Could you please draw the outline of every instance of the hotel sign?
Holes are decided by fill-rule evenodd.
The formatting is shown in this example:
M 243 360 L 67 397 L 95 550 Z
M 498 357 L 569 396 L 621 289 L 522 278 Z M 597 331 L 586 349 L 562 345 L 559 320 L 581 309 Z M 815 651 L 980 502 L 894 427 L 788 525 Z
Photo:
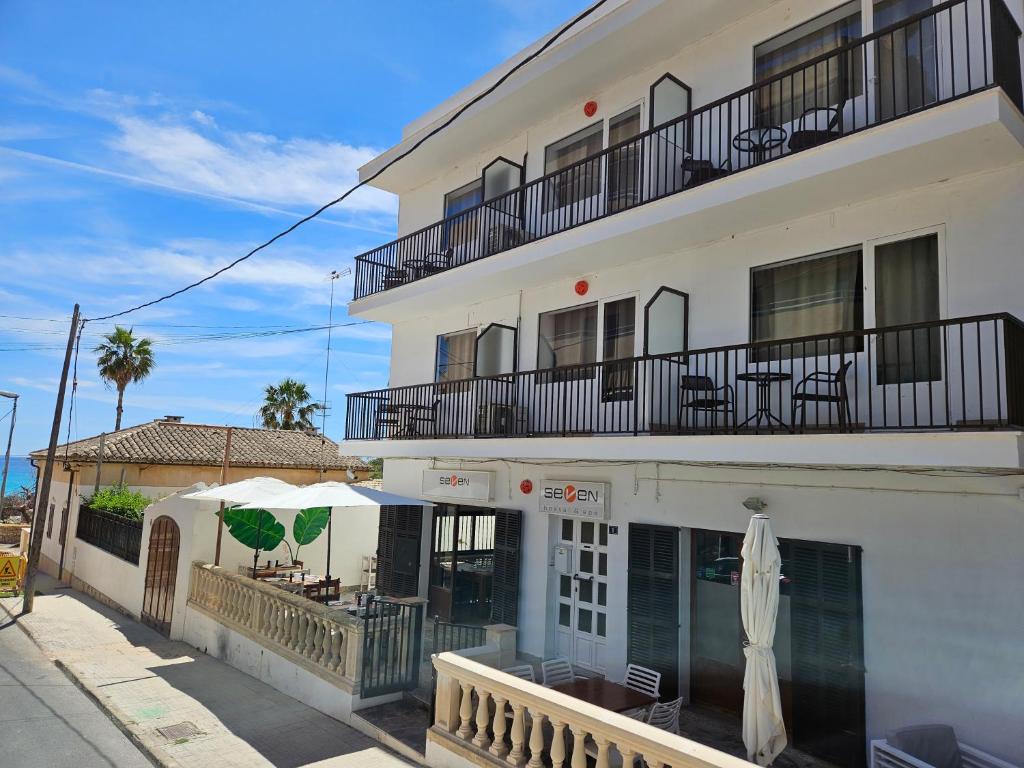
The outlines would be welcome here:
M 483 501 L 490 501 L 492 497 L 493 473 L 488 471 L 438 470 L 422 470 L 422 494 L 429 497 L 450 498 Z
M 546 480 L 542 482 L 540 497 L 540 511 L 546 514 L 598 520 L 607 520 L 609 516 L 607 503 L 608 483 Z

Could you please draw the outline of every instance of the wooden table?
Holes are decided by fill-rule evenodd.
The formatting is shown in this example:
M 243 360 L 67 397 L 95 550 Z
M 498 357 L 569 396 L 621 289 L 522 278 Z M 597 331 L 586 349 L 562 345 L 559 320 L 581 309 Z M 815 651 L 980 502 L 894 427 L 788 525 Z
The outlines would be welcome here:
M 583 700 L 600 707 L 611 711 L 622 712 L 634 709 L 648 707 L 657 702 L 657 698 L 629 688 L 621 684 L 608 681 L 602 678 L 579 678 L 572 682 L 554 686 L 552 690 Z

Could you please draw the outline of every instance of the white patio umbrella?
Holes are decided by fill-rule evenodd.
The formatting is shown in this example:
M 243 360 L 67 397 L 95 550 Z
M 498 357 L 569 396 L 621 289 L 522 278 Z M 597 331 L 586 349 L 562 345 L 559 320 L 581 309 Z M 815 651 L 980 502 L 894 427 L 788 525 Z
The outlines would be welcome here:
M 741 576 L 741 618 L 748 639 L 744 648 L 746 661 L 742 726 L 743 740 L 748 752 L 748 759 L 764 766 L 769 765 L 784 749 L 787 739 L 783 720 L 775 657 L 773 647 L 779 601 L 779 582 L 782 559 L 767 515 L 755 514 L 751 518 L 742 546 L 743 566 Z
M 326 481 L 306 486 L 296 487 L 279 494 L 272 494 L 254 499 L 240 507 L 244 509 L 260 508 L 286 510 L 302 510 L 319 507 L 328 507 L 331 511 L 328 517 L 328 530 L 326 576 L 330 577 L 330 554 L 333 508 L 338 507 L 375 507 L 396 505 L 435 506 L 430 502 L 389 493 L 371 488 L 335 481 Z
M 257 477 L 208 488 L 185 495 L 181 498 L 222 501 L 230 505 L 246 504 L 253 500 L 283 493 L 298 487 L 276 478 L 266 477 Z

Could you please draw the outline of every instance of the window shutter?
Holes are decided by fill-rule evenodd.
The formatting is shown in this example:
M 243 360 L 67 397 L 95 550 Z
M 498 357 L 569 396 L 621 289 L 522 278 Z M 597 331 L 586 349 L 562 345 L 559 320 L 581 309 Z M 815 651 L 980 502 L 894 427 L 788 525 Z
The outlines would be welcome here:
M 420 540 L 422 521 L 422 506 L 387 505 L 380 508 L 380 516 L 377 553 L 378 557 L 377 591 L 384 595 L 399 597 L 415 597 L 418 593 Z
M 491 622 L 518 626 L 518 610 L 522 532 L 522 514 L 521 510 L 496 509 L 494 528 L 494 565 L 492 595 Z
M 815 542 L 791 541 L 783 545 L 790 550 L 789 565 L 792 663 L 793 685 L 793 733 L 795 746 L 839 766 L 864 766 L 864 683 L 861 587 L 861 551 L 859 547 Z
M 661 700 L 670 700 L 678 697 L 679 664 L 679 530 L 670 527 L 636 524 L 629 525 L 628 565 L 628 661 L 661 672 Z

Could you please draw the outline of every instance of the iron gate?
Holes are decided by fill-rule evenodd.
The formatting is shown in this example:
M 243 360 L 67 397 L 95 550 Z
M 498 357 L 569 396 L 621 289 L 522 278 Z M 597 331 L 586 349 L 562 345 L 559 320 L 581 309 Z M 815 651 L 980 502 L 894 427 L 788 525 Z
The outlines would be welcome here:
M 409 603 L 370 596 L 365 611 L 361 687 L 361 697 L 365 699 L 377 696 L 417 688 L 421 656 L 424 606 L 420 603 Z

